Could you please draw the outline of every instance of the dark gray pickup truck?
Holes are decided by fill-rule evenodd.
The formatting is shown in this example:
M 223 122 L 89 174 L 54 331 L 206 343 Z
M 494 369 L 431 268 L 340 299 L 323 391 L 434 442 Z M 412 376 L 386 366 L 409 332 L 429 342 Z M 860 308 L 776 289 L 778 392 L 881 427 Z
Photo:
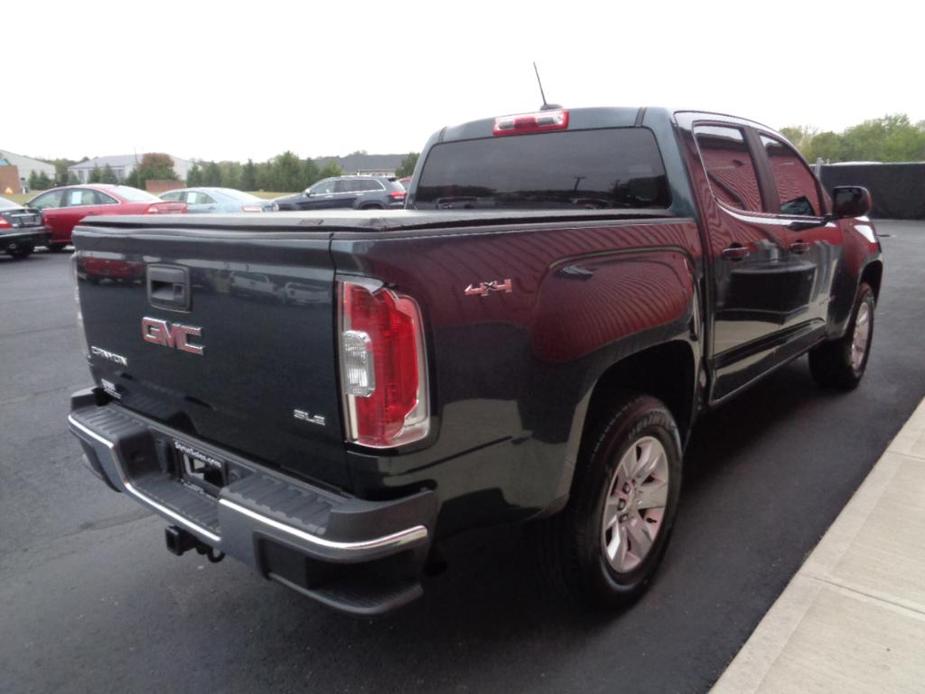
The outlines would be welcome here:
M 806 352 L 810 369 L 821 386 L 855 388 L 866 368 L 883 268 L 865 189 L 850 186 L 827 192 L 783 136 L 756 122 L 719 114 L 651 108 L 587 108 L 492 118 L 443 129 L 430 139 L 419 161 L 404 210 L 224 216 L 140 216 L 85 219 L 75 233 L 75 270 L 92 387 L 74 394 L 69 422 L 95 475 L 166 519 L 170 551 L 236 556 L 267 577 L 338 609 L 369 615 L 404 605 L 421 594 L 421 574 L 442 539 L 475 526 L 527 521 L 553 585 L 583 602 L 606 607 L 626 604 L 645 589 L 665 550 L 679 501 L 684 447 L 698 415 Z M 127 286 L 93 275 L 100 259 L 144 270 L 144 280 Z

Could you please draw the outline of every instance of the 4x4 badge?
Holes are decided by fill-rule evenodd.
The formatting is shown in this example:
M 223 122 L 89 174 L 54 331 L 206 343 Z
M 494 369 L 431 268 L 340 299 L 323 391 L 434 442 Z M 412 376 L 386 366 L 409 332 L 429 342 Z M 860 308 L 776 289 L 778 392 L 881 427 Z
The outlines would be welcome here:
M 502 280 L 494 280 L 485 282 L 481 282 L 477 285 L 471 284 L 467 286 L 464 292 L 465 296 L 477 296 L 484 297 L 491 293 L 512 293 L 512 281 L 509 277 Z

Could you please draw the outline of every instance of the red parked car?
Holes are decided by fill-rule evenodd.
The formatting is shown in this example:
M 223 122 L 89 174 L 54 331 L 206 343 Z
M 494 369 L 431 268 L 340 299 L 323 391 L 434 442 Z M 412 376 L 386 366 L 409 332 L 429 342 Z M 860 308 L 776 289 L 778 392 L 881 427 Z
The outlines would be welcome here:
M 49 250 L 60 251 L 71 242 L 72 229 L 86 216 L 106 215 L 184 213 L 188 209 L 185 203 L 164 201 L 148 192 L 124 185 L 98 184 L 87 184 L 60 187 L 45 191 L 30 201 L 26 206 L 41 210 L 45 226 L 50 231 Z

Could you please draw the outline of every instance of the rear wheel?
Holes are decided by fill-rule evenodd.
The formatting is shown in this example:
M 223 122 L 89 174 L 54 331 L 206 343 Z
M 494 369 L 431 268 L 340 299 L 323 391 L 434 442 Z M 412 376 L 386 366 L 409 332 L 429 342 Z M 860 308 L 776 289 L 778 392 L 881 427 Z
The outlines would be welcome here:
M 29 257 L 33 253 L 34 249 L 34 245 L 30 244 L 25 244 L 27 245 L 22 245 L 13 250 L 8 251 L 11 256 L 15 259 L 23 259 Z
M 641 595 L 653 576 L 667 546 L 679 499 L 681 479 L 681 455 L 679 434 L 672 416 L 663 403 L 649 396 L 626 394 L 615 404 L 589 440 L 576 469 L 572 492 L 567 506 L 559 515 L 542 522 L 539 528 L 542 562 L 554 585 L 569 597 L 592 607 L 618 607 L 630 603 Z
M 828 341 L 814 348 L 809 354 L 809 363 L 812 376 L 821 386 L 848 390 L 855 388 L 859 383 L 865 372 L 872 342 L 874 323 L 875 299 L 872 288 L 863 282 L 859 287 L 848 328 L 844 336 L 836 340 Z

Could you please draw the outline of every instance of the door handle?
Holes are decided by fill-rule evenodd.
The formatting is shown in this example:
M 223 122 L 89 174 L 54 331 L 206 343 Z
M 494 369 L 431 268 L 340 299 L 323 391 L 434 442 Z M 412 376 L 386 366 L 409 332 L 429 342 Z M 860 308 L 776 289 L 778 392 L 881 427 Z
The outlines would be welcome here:
M 810 247 L 809 243 L 801 241 L 796 241 L 791 244 L 789 248 L 791 253 L 798 254 L 802 254 L 808 251 Z
M 722 258 L 733 261 L 739 261 L 748 256 L 750 252 L 748 248 L 741 245 L 735 244 L 722 251 Z
M 188 268 L 152 264 L 147 266 L 146 272 L 147 278 L 147 289 L 149 304 L 155 307 L 171 310 L 190 310 L 190 284 Z

